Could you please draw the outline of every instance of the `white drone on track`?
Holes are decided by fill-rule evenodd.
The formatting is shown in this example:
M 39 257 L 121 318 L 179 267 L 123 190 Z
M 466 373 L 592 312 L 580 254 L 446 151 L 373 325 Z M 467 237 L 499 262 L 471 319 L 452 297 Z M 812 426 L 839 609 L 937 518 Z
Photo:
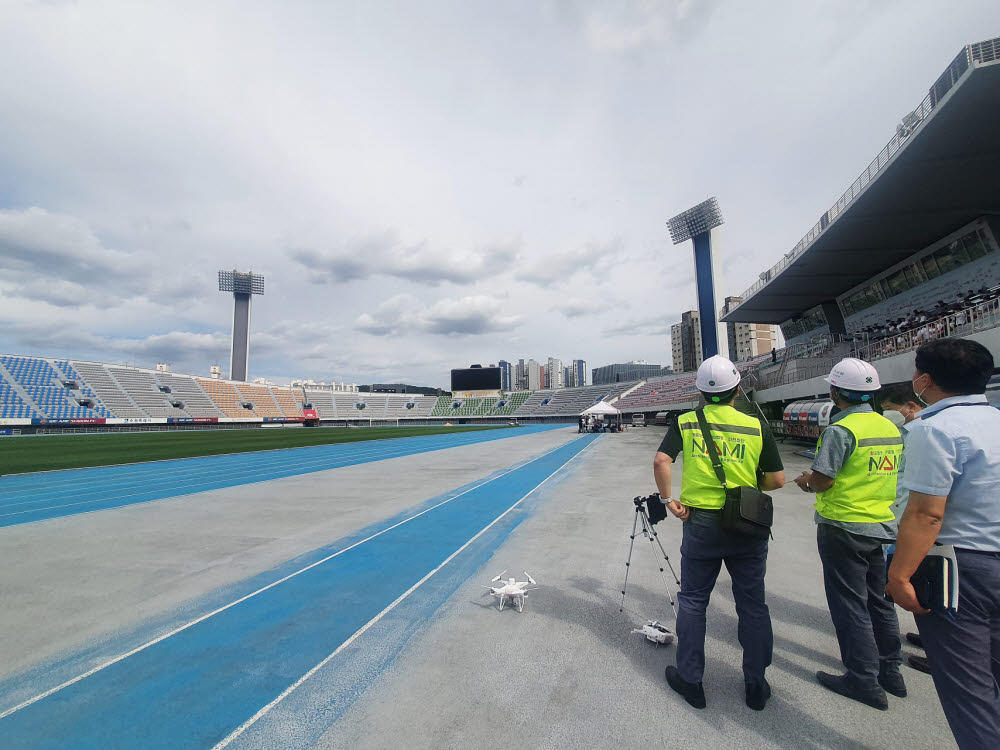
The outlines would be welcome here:
M 492 596 L 499 597 L 499 610 L 502 611 L 506 600 L 511 599 L 519 612 L 523 611 L 524 601 L 528 591 L 537 589 L 536 581 L 526 572 L 527 581 L 519 582 L 512 577 L 502 582 L 499 586 L 493 585 L 497 583 L 507 571 L 505 570 L 490 580 L 492 585 L 484 586 Z M 536 588 L 525 588 L 530 585 Z
M 631 630 L 632 634 L 640 634 L 645 636 L 648 640 L 657 644 L 663 644 L 668 645 L 673 642 L 674 636 L 671 631 L 655 620 L 649 620 L 643 627 Z

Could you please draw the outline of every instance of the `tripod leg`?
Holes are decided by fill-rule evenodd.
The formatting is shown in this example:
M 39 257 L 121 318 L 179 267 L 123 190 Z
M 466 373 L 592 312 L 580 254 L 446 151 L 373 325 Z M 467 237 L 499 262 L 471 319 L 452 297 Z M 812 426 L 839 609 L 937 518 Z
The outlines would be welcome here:
M 620 608 L 620 612 L 623 612 L 631 559 L 638 525 L 639 515 L 641 508 L 636 505 L 636 515 L 634 520 L 632 533 L 630 537 L 630 546 L 628 556 L 626 563 L 625 579 L 623 584 L 622 595 L 622 600 Z
M 680 587 L 680 582 L 675 573 L 662 545 L 659 541 L 656 533 L 649 521 L 648 517 L 643 508 L 639 507 L 637 510 L 641 516 L 643 528 L 643 533 L 649 538 L 651 546 L 650 548 L 655 558 L 655 549 L 654 544 L 660 548 L 666 562 L 674 576 L 676 584 Z M 664 584 L 668 599 L 674 614 L 676 623 L 677 611 L 675 602 L 665 578 L 664 579 Z M 658 566 L 662 577 L 666 575 L 664 569 L 662 565 Z
M 651 524 L 649 528 L 653 539 L 655 539 L 657 546 L 659 546 L 660 551 L 664 558 L 677 586 L 680 586 L 680 580 L 672 566 L 670 559 Z

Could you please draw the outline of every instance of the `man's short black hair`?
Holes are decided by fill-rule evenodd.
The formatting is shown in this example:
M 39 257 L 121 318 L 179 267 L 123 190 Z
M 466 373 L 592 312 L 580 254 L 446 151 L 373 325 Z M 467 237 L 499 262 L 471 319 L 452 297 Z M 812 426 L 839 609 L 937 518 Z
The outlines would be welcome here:
M 944 392 L 957 395 L 983 394 L 994 369 L 994 358 L 987 348 L 975 341 L 963 338 L 944 338 L 926 343 L 916 350 L 915 364 L 917 371 L 930 375 L 934 382 Z
M 911 383 L 907 381 L 887 385 L 880 389 L 878 396 L 880 404 L 889 403 L 899 405 L 903 405 L 909 402 L 919 403 Z

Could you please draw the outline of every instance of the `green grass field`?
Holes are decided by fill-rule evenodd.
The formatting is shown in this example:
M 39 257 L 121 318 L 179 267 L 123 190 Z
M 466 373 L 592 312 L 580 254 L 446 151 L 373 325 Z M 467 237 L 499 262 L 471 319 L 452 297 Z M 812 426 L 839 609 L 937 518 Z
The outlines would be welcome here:
M 97 466 L 277 449 L 492 429 L 506 427 L 480 425 L 463 427 L 426 426 L 360 428 L 356 429 L 332 428 L 213 430 L 136 433 L 115 433 L 7 438 L 0 439 L 0 474 L 14 474 L 38 471 Z

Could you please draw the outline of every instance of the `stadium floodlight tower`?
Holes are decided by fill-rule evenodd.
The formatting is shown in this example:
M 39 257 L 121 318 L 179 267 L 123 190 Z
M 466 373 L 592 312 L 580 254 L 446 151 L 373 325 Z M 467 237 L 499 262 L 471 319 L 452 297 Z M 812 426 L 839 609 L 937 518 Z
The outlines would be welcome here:
M 724 223 L 716 197 L 711 197 L 703 202 L 675 216 L 668 221 L 668 228 L 674 245 L 693 239 L 698 304 L 703 358 L 706 359 L 719 353 L 717 316 L 715 298 L 715 287 L 711 247 L 711 230 Z
M 231 271 L 218 271 L 219 291 L 233 292 L 234 308 L 232 334 L 230 379 L 236 381 L 247 381 L 249 350 L 249 335 L 251 300 L 252 295 L 262 295 L 264 291 L 264 279 L 262 275 L 255 274 L 251 271 L 243 272 L 235 270 Z

